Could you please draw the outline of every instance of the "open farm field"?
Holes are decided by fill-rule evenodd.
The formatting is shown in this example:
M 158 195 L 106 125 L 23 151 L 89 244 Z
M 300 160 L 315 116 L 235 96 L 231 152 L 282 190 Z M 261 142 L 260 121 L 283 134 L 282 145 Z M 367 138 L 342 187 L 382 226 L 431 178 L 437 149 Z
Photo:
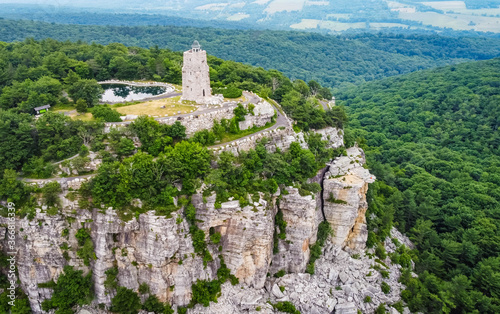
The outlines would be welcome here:
M 417 12 L 413 13 L 399 12 L 399 18 L 401 19 L 421 22 L 425 25 L 430 25 L 443 28 L 451 28 L 455 30 L 470 30 L 500 33 L 500 17 L 488 17 L 472 15 L 458 14 L 441 14 L 434 12 Z

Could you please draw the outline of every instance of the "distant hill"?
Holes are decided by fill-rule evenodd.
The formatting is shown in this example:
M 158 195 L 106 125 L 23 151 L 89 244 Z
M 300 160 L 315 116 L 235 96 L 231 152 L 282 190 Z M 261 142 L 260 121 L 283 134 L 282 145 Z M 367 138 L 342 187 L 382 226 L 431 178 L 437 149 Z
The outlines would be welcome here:
M 435 35 L 374 35 L 364 34 L 348 36 L 336 36 L 299 32 L 253 30 L 242 30 L 165 26 L 142 26 L 128 27 L 108 26 L 68 25 L 20 20 L 10 20 L 2 19 L 0 23 L 0 41 L 21 41 L 28 37 L 37 39 L 50 38 L 75 41 L 79 40 L 104 44 L 118 42 L 128 46 L 151 47 L 156 45 L 178 51 L 187 50 L 194 39 L 198 39 L 204 48 L 211 54 L 223 59 L 233 60 L 269 69 L 278 69 L 293 79 L 316 80 L 325 86 L 336 88 L 438 66 L 472 60 L 482 60 L 500 56 L 500 39 L 490 38 L 452 38 Z
M 498 1 L 489 0 L 441 1 L 404 0 L 398 1 L 376 0 L 327 0 L 317 1 L 295 0 L 234 0 L 230 1 L 200 0 L 181 1 L 175 0 L 154 0 L 145 2 L 136 0 L 118 0 L 103 1 L 85 0 L 68 2 L 61 5 L 57 3 L 51 5 L 36 3 L 25 5 L 35 0 L 27 0 L 22 4 L 0 6 L 1 16 L 12 18 L 22 18 L 52 22 L 65 23 L 69 18 L 74 20 L 70 23 L 87 24 L 84 13 L 78 17 L 74 14 L 84 10 L 108 14 L 117 13 L 159 15 L 193 19 L 200 21 L 238 26 L 242 23 L 251 28 L 260 28 L 290 30 L 300 30 L 332 34 L 348 32 L 370 32 L 387 31 L 408 34 L 414 32 L 471 31 L 500 34 L 500 10 Z M 136 25 L 134 21 L 124 19 L 123 25 Z M 191 26 L 201 26 L 197 22 Z M 148 17 L 141 23 L 147 23 Z M 7 2 L 10 0 L 0 0 L 0 2 Z M 62 16 L 68 12 L 67 18 Z

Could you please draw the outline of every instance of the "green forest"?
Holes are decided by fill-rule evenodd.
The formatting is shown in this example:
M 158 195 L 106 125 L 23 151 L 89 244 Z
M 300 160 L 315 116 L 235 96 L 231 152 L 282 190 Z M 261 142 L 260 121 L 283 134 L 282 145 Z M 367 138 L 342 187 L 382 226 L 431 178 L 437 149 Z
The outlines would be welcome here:
M 177 84 L 181 83 L 182 53 L 157 48 L 147 49 L 114 44 L 107 45 L 61 42 L 50 39 L 39 41 L 28 39 L 23 42 L 9 43 L 0 42 L 0 170 L 2 174 L 5 169 L 21 170 L 33 177 L 48 177 L 52 172 L 51 162 L 61 160 L 77 154 L 84 144 L 99 151 L 102 144 L 102 121 L 117 121 L 117 112 L 103 106 L 96 106 L 102 89 L 96 82 L 112 78 L 129 80 L 136 79 L 149 79 Z M 330 91 L 314 81 L 306 82 L 300 80 L 292 81 L 276 70 L 269 71 L 209 56 L 211 82 L 214 89 L 227 87 L 233 91 L 249 90 L 281 102 L 285 111 L 298 122 L 296 127 L 306 131 L 312 128 L 321 128 L 328 125 L 342 126 L 346 119 L 345 114 L 340 108 L 324 111 L 317 99 L 332 98 Z M 75 120 L 61 114 L 49 113 L 34 121 L 34 108 L 46 104 L 57 106 L 76 106 L 77 110 L 89 108 L 95 117 L 104 119 L 96 122 L 86 122 Z M 157 127 L 153 124 L 146 126 L 149 136 L 163 136 L 163 142 L 143 142 L 145 150 L 157 154 L 176 140 L 184 139 L 186 133 L 173 131 L 174 127 Z M 236 121 L 219 121 L 224 124 L 210 134 L 213 140 L 207 141 L 203 134 L 197 134 L 193 137 L 200 142 L 214 144 L 215 138 L 222 139 L 224 132 L 237 133 Z M 114 151 L 121 155 L 131 151 L 130 133 L 127 141 L 121 140 L 119 134 L 110 140 Z M 141 138 L 141 128 L 133 130 Z M 246 112 L 237 114 L 240 122 Z
M 294 185 L 305 195 L 318 192 L 319 184 L 306 183 L 329 160 L 343 151 L 328 149 L 320 136 L 312 134 L 306 138 L 312 150 L 304 149 L 295 141 L 288 151 L 267 152 L 264 139 L 255 149 L 235 156 L 227 151 L 215 156 L 207 147 L 226 133 L 239 133 L 238 125 L 254 108 L 238 105 L 231 120 L 215 121 L 212 129 L 197 132 L 190 139 L 186 139 L 186 128 L 177 122 L 172 125 L 161 124 L 152 117 L 142 116 L 125 128 L 114 128 L 108 133 L 103 132 L 104 122 L 114 115 L 111 108 L 97 104 L 101 89 L 96 81 L 112 78 L 125 79 L 151 79 L 180 84 L 182 54 L 168 50 L 129 47 L 119 44 L 103 45 L 28 39 L 22 42 L 0 44 L 0 172 L 0 199 L 15 202 L 17 215 L 33 220 L 40 197 L 48 205 L 47 215 L 56 215 L 59 211 L 61 186 L 56 180 L 40 187 L 25 184 L 19 177 L 48 178 L 54 175 L 54 162 L 79 154 L 72 162 L 84 163 L 90 150 L 98 153 L 103 162 L 91 180 L 69 196 L 77 198 L 80 208 L 87 209 L 108 205 L 113 207 L 124 222 L 150 209 L 169 218 L 173 212 L 181 211 L 189 223 L 195 253 L 201 256 L 205 265 L 215 261 L 208 249 L 204 233 L 196 224 L 196 209 L 191 203 L 191 196 L 205 183 L 204 198 L 216 192 L 216 208 L 231 198 L 239 200 L 241 206 L 247 205 L 262 193 L 268 200 L 278 189 L 278 185 Z M 208 57 L 213 88 L 231 87 L 231 91 L 244 89 L 281 102 L 285 112 L 296 120 L 295 130 L 305 130 L 330 126 L 342 128 L 347 119 L 342 107 L 325 111 L 318 100 L 332 97 L 330 91 L 316 82 L 292 81 L 276 70 L 270 71 L 212 57 Z M 68 266 L 58 280 L 40 284 L 40 288 L 52 288 L 55 293 L 41 304 L 45 312 L 55 308 L 57 313 L 68 313 L 77 304 L 88 304 L 92 298 L 89 274 L 84 277 L 82 271 L 75 271 Z M 119 286 L 116 280 L 117 270 L 106 269 L 106 287 L 116 293 L 112 300 L 111 311 L 119 313 L 136 313 L 140 309 L 171 313 L 170 304 L 160 302 L 153 296 L 142 303 L 136 292 Z M 222 284 L 228 280 L 235 285 L 238 281 L 219 256 L 217 278 L 211 281 L 199 280 L 192 285 L 193 296 L 189 307 L 216 301 Z M 35 119 L 33 107 L 47 103 L 56 107 L 61 105 L 88 108 L 98 120 L 86 122 L 50 111 Z M 96 258 L 89 229 L 83 227 L 74 235 L 78 241 L 77 255 L 87 267 Z M 19 290 L 16 304 L 22 313 L 29 313 L 27 297 Z M 9 311 L 7 292 L 0 293 L 0 311 Z M 144 201 L 142 209 L 131 205 L 133 197 Z M 5 276 L 0 276 L 0 287 L 5 288 L 8 283 Z M 142 145 L 136 150 L 132 137 L 137 137 Z M 149 288 L 143 286 L 138 293 L 145 294 Z M 211 234 L 210 241 L 218 242 L 216 235 Z M 0 254 L 0 263 L 5 263 L 5 256 Z M 180 192 L 173 183 L 182 185 Z
M 393 226 L 407 234 L 417 249 L 390 255 L 393 262 L 405 265 L 400 280 L 406 287 L 401 296 L 413 313 L 500 313 L 500 59 L 469 62 L 363 83 L 363 81 L 467 59 L 486 59 L 498 55 L 498 42 L 492 39 L 450 39 L 440 37 L 394 37 L 365 35 L 353 38 L 328 37 L 334 47 L 346 55 L 325 56 L 325 36 L 290 32 L 288 40 L 277 41 L 284 33 L 243 32 L 237 42 L 245 43 L 244 36 L 256 35 L 248 51 L 257 59 L 268 53 L 273 61 L 294 68 L 293 62 L 302 62 L 301 68 L 294 69 L 307 78 L 306 66 L 311 70 L 322 59 L 334 56 L 339 75 L 330 77 L 327 71 L 320 72 L 317 80 L 291 80 L 280 72 L 208 56 L 213 89 L 249 90 L 279 102 L 285 112 L 296 121 L 295 129 L 307 131 L 328 126 L 345 127 L 346 147 L 357 142 L 367 153 L 368 166 L 378 179 L 368 190 L 368 245 L 381 253 L 381 244 Z M 261 142 L 255 149 L 236 157 L 228 153 L 213 156 L 207 148 L 226 133 L 237 132 L 236 123 L 248 112 L 241 106 L 234 110 L 234 121 L 217 121 L 213 128 L 187 139 L 185 129 L 178 123 L 171 126 L 161 125 L 152 118 L 141 117 L 125 129 L 102 133 L 104 121 L 118 119 L 109 107 L 97 106 L 100 88 L 97 82 L 111 78 L 139 80 L 140 78 L 180 84 L 182 53 L 158 48 L 148 38 L 163 38 L 147 27 L 136 28 L 65 26 L 0 20 L 1 38 L 18 32 L 15 27 L 29 26 L 25 31 L 38 38 L 51 35 L 72 36 L 82 29 L 83 40 L 99 33 L 102 41 L 128 40 L 136 46 L 30 39 L 12 43 L 0 42 L 0 197 L 20 204 L 18 215 L 33 217 L 36 205 L 34 194 L 39 193 L 51 208 L 55 208 L 60 187 L 56 182 L 41 189 L 30 188 L 17 179 L 21 173 L 29 178 L 46 178 L 53 175 L 54 162 L 79 154 L 84 159 L 89 149 L 99 153 L 105 163 L 97 170 L 95 178 L 80 190 L 81 208 L 89 208 L 101 204 L 119 208 L 120 218 L 130 219 L 141 212 L 129 204 L 134 197 L 145 201 L 144 210 L 155 209 L 158 214 L 168 216 L 182 208 L 189 224 L 195 251 L 207 264 L 215 260 L 208 251 L 204 233 L 196 226 L 195 210 L 189 198 L 204 183 L 207 187 L 205 197 L 216 192 L 216 206 L 232 197 L 245 205 L 261 193 L 267 196 L 276 192 L 279 185 L 295 185 L 303 196 L 319 191 L 319 185 L 305 182 L 332 158 L 344 153 L 340 150 L 327 149 L 320 137 L 306 134 L 310 149 L 304 149 L 294 142 L 289 151 L 269 153 Z M 66 276 L 61 282 L 46 283 L 57 291 L 45 307 L 60 310 L 88 301 L 88 279 L 69 268 L 65 272 L 71 285 L 76 281 L 83 292 L 65 296 Z M 192 306 L 216 300 L 222 283 L 234 280 L 222 261 L 218 278 L 193 284 Z M 88 109 L 99 119 L 86 123 L 50 111 L 35 121 L 33 108 L 44 104 Z M 149 309 L 156 306 L 170 311 L 169 305 L 150 300 L 141 304 L 135 292 L 115 287 L 117 295 L 113 303 L 116 310 L 123 300 L 131 300 L 131 309 Z M 79 231 L 78 255 L 88 264 L 93 258 L 92 240 L 84 228 Z M 302 60 L 271 53 L 297 41 L 310 48 L 300 52 Z M 337 107 L 324 111 L 318 100 L 332 98 L 331 90 L 320 85 L 319 80 L 336 89 Z M 188 46 L 198 30 L 187 31 L 172 37 Z M 355 62 L 349 55 L 359 50 L 362 67 L 349 67 Z M 132 138 L 137 136 L 143 146 L 136 152 Z M 408 255 L 415 264 L 416 278 L 412 276 Z M 5 309 L 6 293 L 0 295 L 0 309 Z M 393 72 L 398 61 L 409 67 Z M 115 286 L 112 269 L 108 273 L 110 286 Z M 23 296 L 17 302 L 26 309 L 27 299 Z M 171 182 L 181 182 L 183 189 L 178 191 Z M 416 68 L 408 60 L 423 61 Z M 174 205 L 173 197 L 179 197 L 179 206 Z M 220 34 L 221 42 L 230 37 Z
M 401 295 L 412 311 L 428 313 L 500 313 L 500 58 L 487 61 L 461 64 L 368 83 L 360 87 L 342 91 L 338 96 L 346 107 L 350 118 L 347 141 L 357 141 L 366 150 L 369 168 L 379 179 L 370 187 L 368 195 L 369 203 L 368 219 L 373 212 L 378 218 L 369 219 L 369 246 L 375 246 L 388 235 L 392 225 L 409 235 L 418 250 L 412 253 L 419 279 L 413 278 L 407 272 L 399 279 L 408 287 Z
M 116 26 L 70 25 L 28 21 L 0 19 L 0 41 L 22 41 L 29 36 L 38 39 L 51 38 L 62 41 L 68 40 L 75 41 L 80 40 L 89 43 L 107 44 L 118 42 L 126 45 L 147 48 L 158 46 L 176 51 L 187 51 L 195 38 L 209 54 L 227 60 L 232 60 L 268 69 L 277 69 L 293 80 L 300 79 L 307 81 L 314 80 L 325 86 L 336 89 L 377 79 L 470 60 L 483 60 L 500 56 L 500 38 L 470 38 L 464 37 L 454 38 L 435 35 L 413 35 L 369 34 L 334 36 L 300 32 L 245 30 L 164 26 L 136 26 L 132 27 Z

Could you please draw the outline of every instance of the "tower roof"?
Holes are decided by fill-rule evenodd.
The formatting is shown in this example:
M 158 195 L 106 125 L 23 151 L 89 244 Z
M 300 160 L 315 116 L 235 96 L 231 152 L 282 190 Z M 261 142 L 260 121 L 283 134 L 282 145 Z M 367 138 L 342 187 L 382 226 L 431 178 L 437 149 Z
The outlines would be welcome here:
M 200 49 L 201 47 L 201 46 L 197 40 L 195 40 L 192 45 L 192 49 Z

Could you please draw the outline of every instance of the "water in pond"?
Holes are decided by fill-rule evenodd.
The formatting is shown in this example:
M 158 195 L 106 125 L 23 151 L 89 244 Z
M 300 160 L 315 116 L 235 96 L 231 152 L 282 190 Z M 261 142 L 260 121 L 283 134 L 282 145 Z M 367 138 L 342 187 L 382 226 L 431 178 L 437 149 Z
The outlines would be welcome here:
M 166 92 L 168 88 L 157 86 L 146 86 L 142 87 L 119 84 L 102 84 L 102 86 L 105 91 L 101 97 L 101 102 L 110 103 L 128 102 L 141 100 L 162 94 Z

